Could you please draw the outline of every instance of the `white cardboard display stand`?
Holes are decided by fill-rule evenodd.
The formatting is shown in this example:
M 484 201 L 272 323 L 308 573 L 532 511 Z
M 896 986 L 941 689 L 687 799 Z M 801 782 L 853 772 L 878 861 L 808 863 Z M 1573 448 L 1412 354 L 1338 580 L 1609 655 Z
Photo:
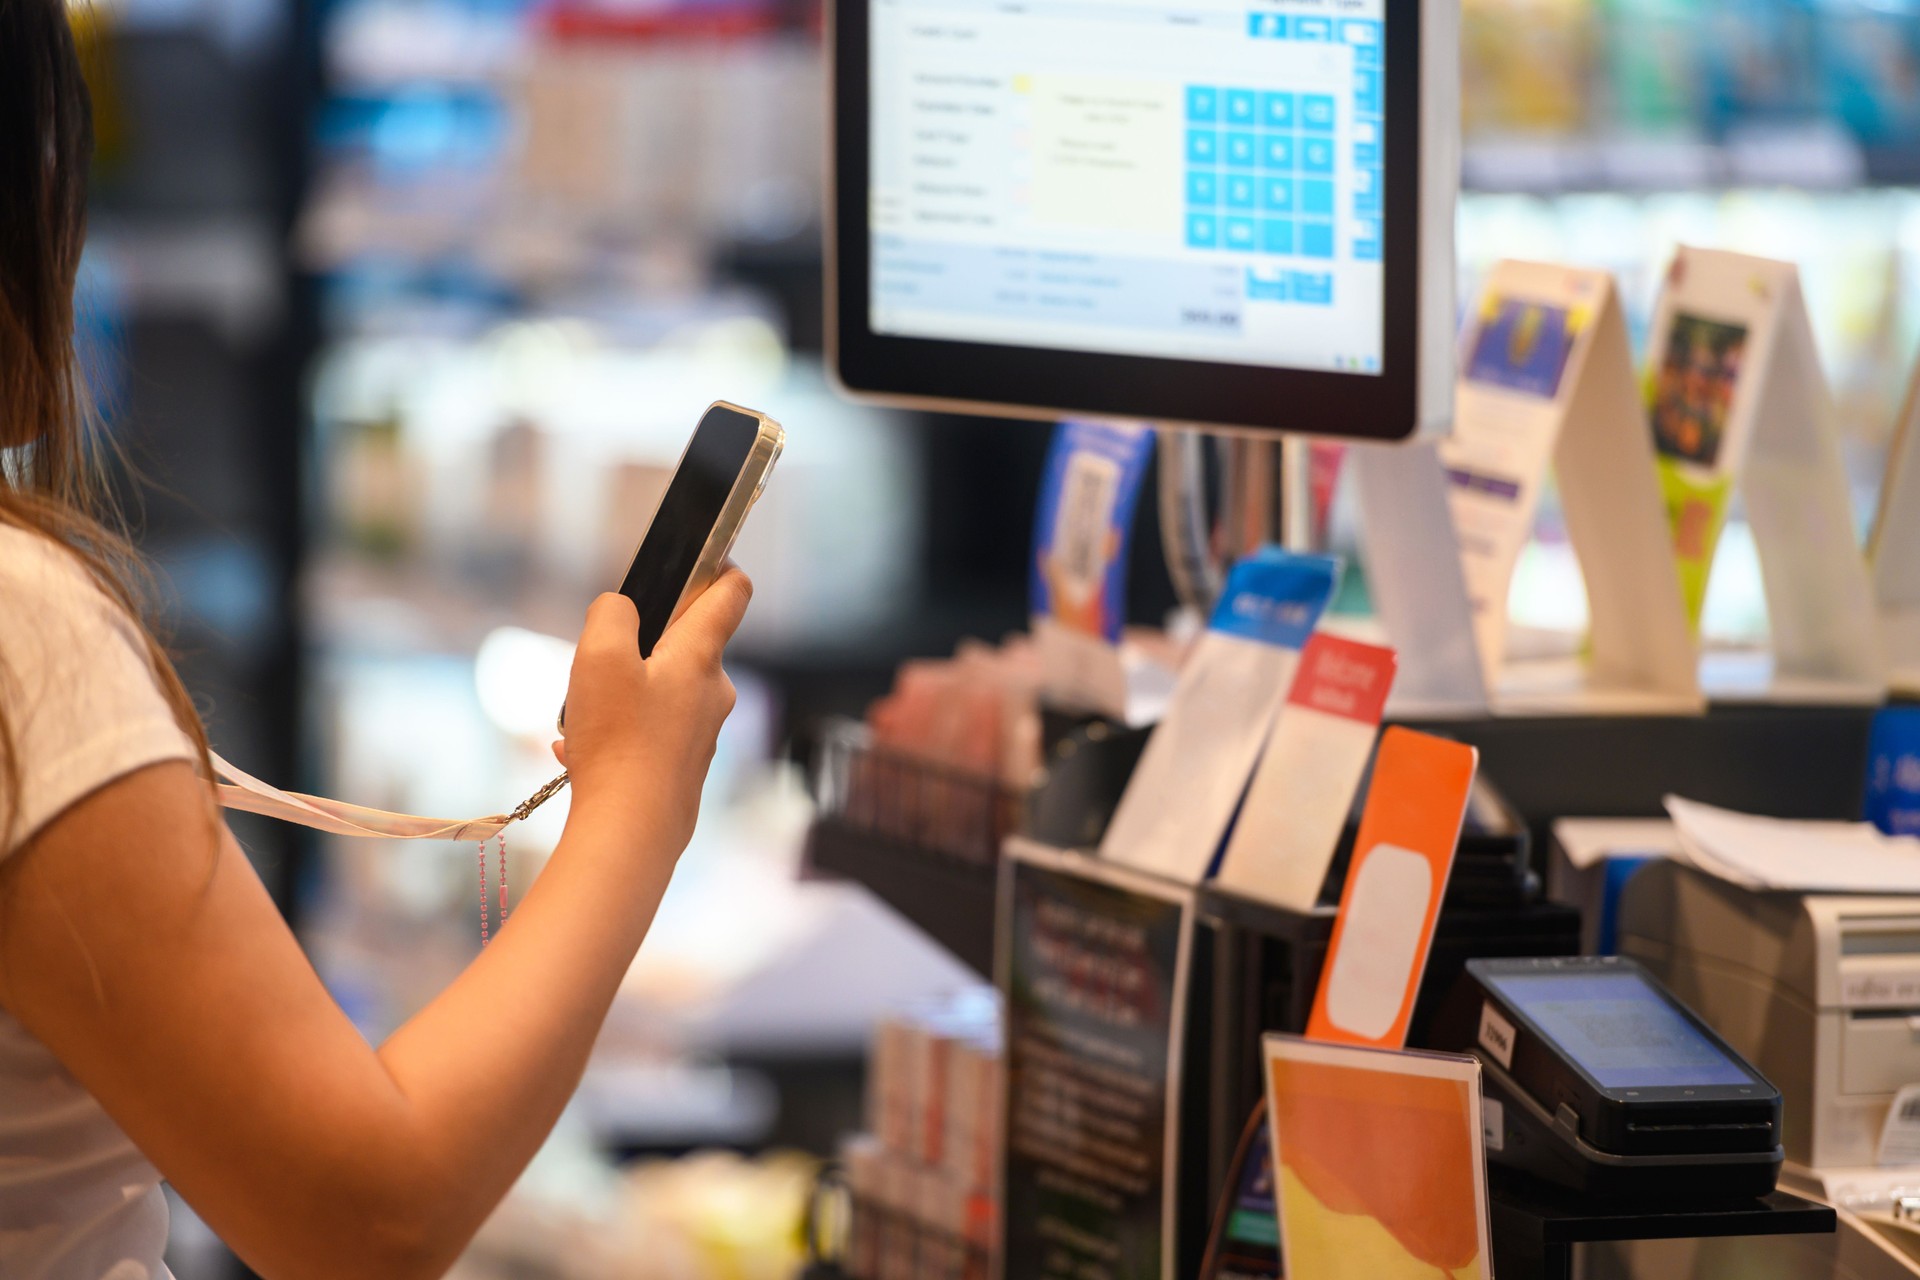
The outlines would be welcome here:
M 1361 510 L 1360 534 L 1369 590 L 1382 628 L 1399 656 L 1399 667 L 1386 715 L 1390 718 L 1429 718 L 1486 715 L 1491 707 L 1477 648 L 1467 586 L 1447 498 L 1445 474 L 1433 441 L 1417 440 L 1401 445 L 1354 444 L 1349 455 Z
M 1892 684 L 1902 693 L 1920 694 L 1920 428 L 1914 421 L 1920 414 L 1920 364 L 1917 360 L 1888 455 L 1879 506 L 1871 541 L 1870 560 L 1874 595 L 1882 624 Z
M 1691 712 L 1702 709 L 1695 655 L 1622 310 L 1607 272 L 1507 260 L 1495 266 L 1487 281 L 1457 390 L 1454 434 L 1440 445 L 1484 669 L 1501 711 Z M 1533 531 L 1549 465 L 1556 476 L 1568 537 L 1585 582 L 1591 617 L 1584 659 L 1511 661 L 1507 652 L 1508 598 L 1516 563 Z
M 1689 501 L 1698 509 L 1675 515 L 1676 550 L 1685 575 L 1691 558 L 1702 597 L 1707 565 L 1733 488 L 1744 497 L 1760 562 L 1771 631 L 1771 663 L 1758 668 L 1736 655 L 1710 655 L 1702 662 L 1702 684 L 1714 700 L 1874 702 L 1885 693 L 1885 670 L 1871 585 L 1854 529 L 1832 405 L 1794 264 L 1684 245 L 1676 253 L 1651 327 L 1648 362 L 1654 432 L 1670 505 Z M 1712 402 L 1704 433 L 1693 437 L 1685 405 L 1678 417 L 1680 435 L 1668 421 L 1668 402 L 1692 395 Z M 1717 370 L 1700 368 L 1715 343 L 1722 347 Z
M 1493 272 L 1456 394 L 1453 436 L 1435 445 L 1355 448 L 1353 457 L 1370 583 L 1377 611 L 1403 662 L 1390 715 L 1688 712 L 1702 707 L 1694 654 L 1621 309 L 1606 273 L 1507 261 Z M 1558 474 L 1569 537 L 1586 580 L 1592 623 L 1585 660 L 1506 662 L 1507 598 L 1515 564 L 1530 535 L 1549 464 Z

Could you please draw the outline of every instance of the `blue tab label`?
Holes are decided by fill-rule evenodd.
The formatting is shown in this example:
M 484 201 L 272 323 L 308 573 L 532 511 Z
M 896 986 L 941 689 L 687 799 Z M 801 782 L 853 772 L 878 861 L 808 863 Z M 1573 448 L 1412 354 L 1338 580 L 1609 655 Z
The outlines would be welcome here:
M 1873 721 L 1869 745 L 1868 780 L 1865 817 L 1886 833 L 1897 835 L 1920 835 L 1920 707 L 1892 707 L 1879 711 Z
M 1339 560 L 1329 556 L 1296 554 L 1268 546 L 1235 563 L 1209 625 L 1212 630 L 1291 650 L 1303 648 L 1332 595 L 1339 573 Z

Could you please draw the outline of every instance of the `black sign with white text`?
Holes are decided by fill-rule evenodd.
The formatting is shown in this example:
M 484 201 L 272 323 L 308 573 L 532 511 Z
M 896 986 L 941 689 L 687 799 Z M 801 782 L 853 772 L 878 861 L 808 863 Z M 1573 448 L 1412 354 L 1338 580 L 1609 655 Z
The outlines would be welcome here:
M 1001 982 L 1008 1001 L 1004 1275 L 1022 1280 L 1159 1280 L 1171 1272 L 1172 1231 L 1170 1158 L 1175 1135 L 1190 908 L 1180 889 L 1134 887 L 1080 861 L 1022 859 L 1010 860 L 1003 902 Z

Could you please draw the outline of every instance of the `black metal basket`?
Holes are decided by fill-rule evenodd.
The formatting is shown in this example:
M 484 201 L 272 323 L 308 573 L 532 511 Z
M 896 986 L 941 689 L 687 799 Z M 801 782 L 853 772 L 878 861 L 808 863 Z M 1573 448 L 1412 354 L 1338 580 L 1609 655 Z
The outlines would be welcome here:
M 1005 836 L 1022 828 L 1027 806 L 1027 794 L 996 779 L 873 745 L 865 726 L 841 721 L 822 732 L 814 762 L 815 796 L 821 818 L 908 850 L 987 866 L 996 865 Z

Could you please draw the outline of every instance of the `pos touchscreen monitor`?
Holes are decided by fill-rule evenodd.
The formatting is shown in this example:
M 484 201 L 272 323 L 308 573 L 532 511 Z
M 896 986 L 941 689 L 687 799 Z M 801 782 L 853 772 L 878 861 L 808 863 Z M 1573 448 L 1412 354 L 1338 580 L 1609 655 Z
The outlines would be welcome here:
M 830 361 L 843 388 L 882 400 L 1045 418 L 1077 413 L 1217 427 L 1397 440 L 1448 418 L 1452 384 L 1452 244 L 1459 125 L 1457 8 L 1442 0 L 835 0 L 831 6 L 834 113 L 828 284 Z

